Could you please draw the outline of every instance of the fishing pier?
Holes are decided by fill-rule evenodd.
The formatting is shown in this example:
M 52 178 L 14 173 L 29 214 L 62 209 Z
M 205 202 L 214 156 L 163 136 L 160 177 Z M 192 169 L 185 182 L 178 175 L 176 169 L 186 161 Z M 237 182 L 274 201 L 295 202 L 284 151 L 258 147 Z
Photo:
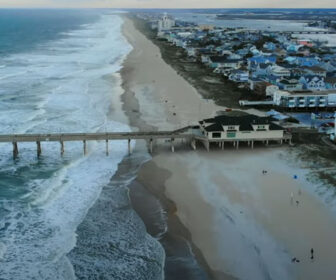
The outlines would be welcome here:
M 195 151 L 197 142 L 201 142 L 209 152 L 211 145 L 217 145 L 223 150 L 226 143 L 230 143 L 235 149 L 239 149 L 239 144 L 245 144 L 252 149 L 254 148 L 254 143 L 258 142 L 267 145 L 271 142 L 282 144 L 285 142 L 291 143 L 292 135 L 279 125 L 275 123 L 273 119 L 269 117 L 262 117 L 246 114 L 248 115 L 234 116 L 220 115 L 212 118 L 199 121 L 198 125 L 183 127 L 179 129 L 170 131 L 126 132 L 118 132 L 76 133 L 35 134 L 16 134 L 0 135 L 0 143 L 12 143 L 13 147 L 13 158 L 16 159 L 19 154 L 19 143 L 31 142 L 36 143 L 37 149 L 37 156 L 40 157 L 42 153 L 41 142 L 58 142 L 60 145 L 60 153 L 63 157 L 65 150 L 65 142 L 81 141 L 83 144 L 83 151 L 85 156 L 87 153 L 87 141 L 104 141 L 106 146 L 106 155 L 109 155 L 109 141 L 124 140 L 128 142 L 128 153 L 131 154 L 131 140 L 145 140 L 148 145 L 149 152 L 153 153 L 153 142 L 161 139 L 170 142 L 171 152 L 175 151 L 175 142 L 178 138 L 184 142 L 189 143 Z
M 45 134 L 16 134 L 0 135 L 0 143 L 12 143 L 13 147 L 13 158 L 16 159 L 19 154 L 19 144 L 28 142 L 32 143 L 36 143 L 37 151 L 37 157 L 40 157 L 42 153 L 42 142 L 58 142 L 60 145 L 60 153 L 62 157 L 65 152 L 65 142 L 73 142 L 75 141 L 83 143 L 83 152 L 85 156 L 87 153 L 87 141 L 104 141 L 106 148 L 106 155 L 109 155 L 109 141 L 124 140 L 128 142 L 128 150 L 129 156 L 132 152 L 131 141 L 138 140 L 145 140 L 148 145 L 149 152 L 153 153 L 153 142 L 156 140 L 165 140 L 170 142 L 171 150 L 173 153 L 175 150 L 175 142 L 179 139 L 191 145 L 192 149 L 196 150 L 196 143 L 200 141 L 209 152 L 210 148 L 210 144 L 213 143 L 224 149 L 224 144 L 228 142 L 237 149 L 239 148 L 239 143 L 247 143 L 253 150 L 253 143 L 258 141 L 267 145 L 271 141 L 275 141 L 280 144 L 291 141 L 291 134 L 286 133 L 280 138 L 247 138 L 241 139 L 237 138 L 233 139 L 210 139 L 204 135 L 202 133 L 198 126 L 190 126 L 178 130 L 170 131 L 131 132 L 86 133 L 67 133 Z

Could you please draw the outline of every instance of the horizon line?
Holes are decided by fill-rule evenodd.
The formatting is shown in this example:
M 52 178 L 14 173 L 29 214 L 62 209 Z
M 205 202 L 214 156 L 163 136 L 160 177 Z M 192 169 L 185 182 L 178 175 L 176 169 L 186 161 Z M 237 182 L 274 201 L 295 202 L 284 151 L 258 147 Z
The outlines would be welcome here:
M 171 7 L 167 8 L 163 7 L 157 8 L 152 8 L 148 7 L 144 8 L 116 7 L 49 7 L 45 6 L 37 7 L 27 7 L 23 6 L 21 7 L 0 7 L 1 11 L 3 9 L 105 9 L 126 10 L 206 10 L 216 10 L 220 9 L 235 10 L 244 10 L 259 9 L 280 10 L 327 10 L 325 9 L 332 10 L 336 10 L 336 7 L 324 7 L 320 8 L 316 7 L 296 8 L 297 7 L 285 8 L 287 7 L 280 8 L 260 7 L 230 8 L 223 7 L 209 8 L 204 7 L 192 8 L 183 7 L 181 8 L 173 8 Z

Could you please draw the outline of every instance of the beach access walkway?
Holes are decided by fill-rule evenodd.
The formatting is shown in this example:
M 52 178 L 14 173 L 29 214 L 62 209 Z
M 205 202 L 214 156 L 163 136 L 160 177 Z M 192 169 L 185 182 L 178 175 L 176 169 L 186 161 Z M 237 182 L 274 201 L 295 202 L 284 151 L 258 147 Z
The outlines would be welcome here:
M 171 149 L 173 153 L 175 150 L 175 139 L 182 139 L 190 143 L 191 147 L 196 151 L 196 141 L 202 142 L 207 150 L 210 151 L 210 143 L 217 142 L 220 147 L 224 148 L 224 144 L 223 141 L 210 140 L 202 134 L 198 126 L 188 126 L 177 130 L 169 131 L 130 132 L 115 132 L 79 133 L 66 133 L 44 134 L 14 134 L 0 135 L 0 143 L 12 143 L 13 147 L 13 158 L 16 159 L 19 154 L 19 143 L 35 142 L 37 146 L 37 156 L 40 157 L 42 153 L 42 142 L 60 142 L 60 153 L 63 157 L 65 150 L 65 142 L 79 141 L 83 142 L 83 151 L 85 156 L 87 153 L 87 141 L 105 141 L 106 149 L 106 155 L 109 155 L 109 141 L 118 140 L 128 140 L 128 153 L 131 154 L 131 140 L 143 140 L 147 141 L 150 153 L 153 153 L 153 141 L 161 139 L 168 140 L 171 144 Z M 269 141 L 279 141 L 279 139 L 263 139 L 235 139 L 225 140 L 225 142 L 231 142 L 238 150 L 239 142 L 247 142 L 253 149 L 253 143 L 257 141 L 265 143 L 268 145 Z M 280 139 L 280 143 L 291 141 L 291 134 L 285 133 L 283 138 Z

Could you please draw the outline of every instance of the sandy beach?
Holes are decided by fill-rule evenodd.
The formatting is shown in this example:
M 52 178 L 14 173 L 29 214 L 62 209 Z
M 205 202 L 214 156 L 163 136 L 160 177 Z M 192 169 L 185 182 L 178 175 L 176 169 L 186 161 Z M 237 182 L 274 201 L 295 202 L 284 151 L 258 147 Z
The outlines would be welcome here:
M 152 159 L 140 168 L 137 181 L 162 201 L 171 201 L 170 205 L 165 205 L 179 221 L 171 226 L 183 227 L 189 232 L 182 235 L 192 241 L 192 248 L 198 259 L 212 279 L 333 279 L 336 274 L 334 263 L 336 252 L 332 247 L 336 233 L 336 220 L 332 212 L 315 193 L 316 187 L 305 179 L 307 171 L 289 158 L 289 147 L 257 147 L 253 151 L 243 146 L 238 151 L 228 148 L 223 151 L 214 149 L 208 153 L 201 146 L 195 153 L 185 143 L 181 143 L 172 154 L 163 142 L 158 144 Z M 203 118 L 211 117 L 224 108 L 202 98 L 193 87 L 162 60 L 159 48 L 136 29 L 130 19 L 124 17 L 125 21 L 123 31 L 134 49 L 125 61 L 122 73 L 125 92 L 123 96 L 124 109 L 130 119 L 131 125 L 137 129 L 169 129 L 178 128 L 194 123 Z M 310 248 L 314 248 L 315 256 L 314 261 L 310 259 Z M 265 169 L 269 172 L 264 176 L 261 171 Z M 295 257 L 301 262 L 290 261 Z

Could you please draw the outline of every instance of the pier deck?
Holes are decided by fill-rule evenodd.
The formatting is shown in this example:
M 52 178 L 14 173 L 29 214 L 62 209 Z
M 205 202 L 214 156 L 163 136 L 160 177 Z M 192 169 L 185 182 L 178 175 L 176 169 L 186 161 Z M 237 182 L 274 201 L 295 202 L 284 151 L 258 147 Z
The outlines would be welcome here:
M 49 134 L 24 134 L 0 135 L 0 142 L 35 142 L 42 141 L 46 142 L 75 141 L 89 141 L 110 140 L 145 139 L 151 139 L 186 138 L 193 136 L 190 134 L 180 133 L 172 131 L 158 131 L 156 132 L 129 132 L 107 133 L 71 133 Z
M 174 141 L 177 139 L 182 139 L 190 142 L 192 148 L 196 151 L 196 141 L 202 142 L 209 151 L 210 143 L 219 142 L 220 146 L 224 149 L 224 142 L 232 142 L 238 149 L 239 145 L 239 142 L 247 142 L 253 149 L 253 142 L 261 141 L 268 144 L 269 141 L 280 141 L 281 144 L 284 140 L 290 142 L 292 136 L 286 132 L 283 137 L 275 139 L 271 138 L 253 139 L 241 139 L 211 140 L 201 134 L 199 130 L 191 126 L 172 131 L 161 131 L 139 132 L 127 132 L 85 133 L 66 133 L 44 134 L 12 134 L 0 135 L 0 143 L 13 143 L 13 158 L 17 158 L 19 153 L 18 143 L 36 142 L 37 148 L 37 156 L 39 157 L 42 153 L 41 142 L 60 142 L 60 152 L 62 156 L 65 151 L 65 142 L 78 141 L 83 142 L 83 150 L 85 155 L 87 152 L 87 141 L 106 141 L 106 155 L 109 155 L 109 146 L 108 148 L 109 141 L 116 140 L 128 140 L 128 151 L 131 155 L 131 140 L 143 140 L 147 141 L 149 150 L 152 154 L 154 140 L 163 139 L 171 141 L 171 149 L 174 153 Z

